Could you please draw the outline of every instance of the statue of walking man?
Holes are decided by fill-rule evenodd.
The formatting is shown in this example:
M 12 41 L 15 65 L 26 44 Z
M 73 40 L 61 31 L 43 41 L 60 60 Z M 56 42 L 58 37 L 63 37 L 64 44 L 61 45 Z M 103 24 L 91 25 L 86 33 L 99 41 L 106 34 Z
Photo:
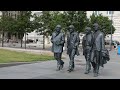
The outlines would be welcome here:
M 107 49 L 105 49 L 105 38 L 103 32 L 100 31 L 98 23 L 94 23 L 93 26 L 94 30 L 93 37 L 93 43 L 91 55 L 91 59 L 92 65 L 94 69 L 93 71 L 94 73 L 94 77 L 97 77 L 99 74 L 99 67 L 102 66 L 102 68 L 104 63 L 105 65 L 106 61 L 109 61 L 109 53 Z
M 68 70 L 69 72 L 73 71 L 75 66 L 74 61 L 74 59 L 75 55 L 79 55 L 78 47 L 80 43 L 80 40 L 79 35 L 75 30 L 74 26 L 72 25 L 70 25 L 69 28 L 69 33 L 67 37 L 67 53 L 69 56 L 70 60 L 69 65 L 69 69 Z
M 85 56 L 86 62 L 86 69 L 85 74 L 88 74 L 90 72 L 91 68 L 91 53 L 93 42 L 92 44 L 93 40 L 93 35 L 91 31 L 91 28 L 90 27 L 86 27 L 85 33 L 86 33 L 84 37 L 83 38 L 82 44 L 83 50 L 83 55 Z
M 64 45 L 65 41 L 65 36 L 61 31 L 61 25 L 57 25 L 55 29 L 55 32 L 52 33 L 52 39 L 51 37 L 52 47 L 52 51 L 54 54 L 54 56 L 57 61 L 57 71 L 61 70 L 63 67 L 64 63 L 61 59 Z

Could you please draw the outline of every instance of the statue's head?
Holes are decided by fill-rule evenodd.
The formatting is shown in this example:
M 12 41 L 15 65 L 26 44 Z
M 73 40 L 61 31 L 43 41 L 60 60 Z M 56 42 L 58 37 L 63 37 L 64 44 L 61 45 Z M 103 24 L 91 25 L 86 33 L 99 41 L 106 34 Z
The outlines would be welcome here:
M 55 29 L 57 31 L 55 32 L 60 32 L 61 30 L 61 25 L 57 25 Z
M 94 23 L 93 26 L 93 27 L 95 31 L 99 30 L 99 26 L 98 23 Z
M 74 32 L 75 28 L 73 25 L 70 25 L 69 27 L 69 31 L 70 33 Z
M 91 33 L 91 27 L 86 27 L 85 30 L 86 35 L 87 34 Z

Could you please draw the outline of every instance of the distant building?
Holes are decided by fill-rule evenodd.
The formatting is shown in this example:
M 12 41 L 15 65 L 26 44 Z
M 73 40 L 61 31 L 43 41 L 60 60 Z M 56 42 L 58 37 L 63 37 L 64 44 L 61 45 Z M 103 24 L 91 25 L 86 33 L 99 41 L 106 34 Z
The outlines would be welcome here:
M 2 11 L 2 16 L 8 16 L 13 18 L 16 19 L 19 14 L 20 16 L 21 11 Z

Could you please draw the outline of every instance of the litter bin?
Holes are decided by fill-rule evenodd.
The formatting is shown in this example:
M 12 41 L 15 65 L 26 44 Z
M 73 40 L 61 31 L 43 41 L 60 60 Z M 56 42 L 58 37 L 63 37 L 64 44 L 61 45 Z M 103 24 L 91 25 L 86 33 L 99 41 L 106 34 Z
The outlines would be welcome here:
M 120 55 L 120 45 L 118 45 L 118 55 Z

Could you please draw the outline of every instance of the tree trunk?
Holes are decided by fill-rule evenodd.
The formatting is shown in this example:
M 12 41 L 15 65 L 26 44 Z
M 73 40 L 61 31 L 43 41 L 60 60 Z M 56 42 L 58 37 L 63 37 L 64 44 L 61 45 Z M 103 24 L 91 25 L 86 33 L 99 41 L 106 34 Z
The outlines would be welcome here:
M 45 49 L 45 35 L 43 35 L 43 49 Z
M 17 43 L 19 39 L 18 38 L 18 31 L 16 35 Z
M 21 34 L 21 49 L 22 47 L 22 32 Z
M 4 31 L 2 29 L 2 47 L 4 47 Z
M 47 40 L 47 44 L 49 44 L 50 43 L 48 35 L 46 36 Z
M 26 48 L 26 31 L 25 33 L 25 50 Z

